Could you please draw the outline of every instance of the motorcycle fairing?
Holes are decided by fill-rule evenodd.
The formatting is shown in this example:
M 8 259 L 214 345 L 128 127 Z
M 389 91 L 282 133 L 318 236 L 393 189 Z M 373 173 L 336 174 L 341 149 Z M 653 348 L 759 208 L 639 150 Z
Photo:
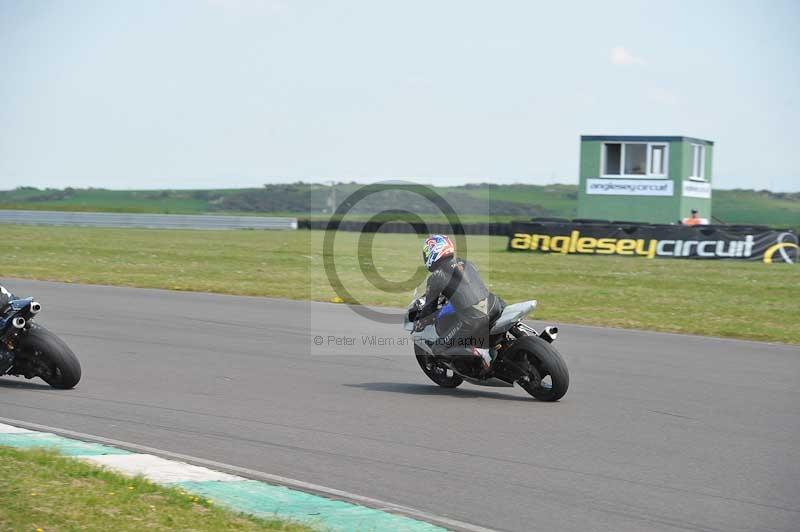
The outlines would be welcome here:
M 492 326 L 490 334 L 499 334 L 504 332 L 535 309 L 537 303 L 536 299 L 523 302 L 517 303 L 506 306 L 501 315 Z
M 10 324 L 12 319 L 19 313 L 29 307 L 33 301 L 32 296 L 27 298 L 9 300 L 5 308 L 0 308 L 3 314 L 0 314 L 0 332 L 4 331 Z
M 437 320 L 441 320 L 443 318 L 456 312 L 455 307 L 449 302 L 441 308 L 437 313 L 436 318 Z
M 421 331 L 414 333 L 413 338 L 414 343 L 418 345 L 430 354 L 433 354 L 431 347 L 433 345 L 438 341 L 439 337 L 436 331 L 435 324 L 430 324 Z

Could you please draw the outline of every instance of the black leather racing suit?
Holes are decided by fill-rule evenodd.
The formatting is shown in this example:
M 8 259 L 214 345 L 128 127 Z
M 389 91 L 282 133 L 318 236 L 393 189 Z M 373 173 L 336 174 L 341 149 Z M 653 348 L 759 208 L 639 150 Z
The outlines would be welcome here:
M 423 319 L 434 313 L 440 295 L 444 295 L 455 309 L 456 313 L 436 321 L 436 331 L 440 339 L 433 347 L 434 352 L 440 352 L 455 346 L 489 348 L 488 341 L 489 325 L 502 311 L 505 303 L 489 291 L 481 279 L 477 269 L 472 263 L 453 257 L 438 261 L 427 280 L 426 303 L 419 313 L 419 319 Z

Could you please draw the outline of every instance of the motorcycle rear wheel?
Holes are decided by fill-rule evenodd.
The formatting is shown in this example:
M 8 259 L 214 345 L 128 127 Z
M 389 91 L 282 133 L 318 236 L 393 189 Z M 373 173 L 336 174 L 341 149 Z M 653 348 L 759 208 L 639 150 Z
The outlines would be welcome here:
M 68 389 L 75 387 L 81 378 L 81 368 L 79 360 L 69 347 L 57 336 L 43 327 L 39 326 L 34 326 L 25 333 L 20 342 L 20 351 L 27 357 L 39 357 L 50 370 L 48 375 L 39 375 L 43 380 L 53 388 Z
M 528 371 L 528 375 L 516 381 L 524 390 L 537 399 L 550 402 L 560 400 L 566 393 L 569 386 L 569 373 L 565 362 L 559 353 L 551 344 L 536 336 L 527 336 L 519 340 L 512 346 L 512 350 L 509 354 L 520 365 Z
M 464 380 L 459 376 L 451 372 L 453 371 L 438 365 L 433 358 L 415 345 L 415 355 L 418 363 L 425 374 L 436 384 L 444 388 L 457 388 Z

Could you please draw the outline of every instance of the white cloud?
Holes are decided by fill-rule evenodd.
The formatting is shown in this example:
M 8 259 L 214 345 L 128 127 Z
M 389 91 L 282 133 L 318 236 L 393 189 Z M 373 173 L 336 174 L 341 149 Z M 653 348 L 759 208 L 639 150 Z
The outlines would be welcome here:
M 645 64 L 644 59 L 634 55 L 628 50 L 622 46 L 617 46 L 611 49 L 610 58 L 611 63 L 615 65 L 628 66 Z

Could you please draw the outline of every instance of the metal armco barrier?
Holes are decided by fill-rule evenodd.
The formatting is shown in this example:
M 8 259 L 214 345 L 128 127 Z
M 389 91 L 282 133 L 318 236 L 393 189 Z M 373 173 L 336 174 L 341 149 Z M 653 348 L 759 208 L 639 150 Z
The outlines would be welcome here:
M 383 223 L 377 222 L 350 221 L 330 222 L 322 220 L 301 220 L 299 222 L 299 229 L 325 230 L 329 229 L 334 230 L 372 233 L 376 232 L 385 233 L 410 233 L 425 234 L 441 233 L 448 234 L 461 233 L 469 235 L 507 235 L 510 227 L 508 223 L 470 223 L 458 224 L 454 227 L 445 223 L 434 223 L 422 225 L 414 223 L 392 222 Z
M 23 210 L 0 210 L 0 223 L 13 224 L 106 227 L 133 228 L 184 229 L 222 230 L 241 229 L 294 230 L 298 227 L 297 218 L 217 215 L 185 215 L 124 213 L 70 212 Z

